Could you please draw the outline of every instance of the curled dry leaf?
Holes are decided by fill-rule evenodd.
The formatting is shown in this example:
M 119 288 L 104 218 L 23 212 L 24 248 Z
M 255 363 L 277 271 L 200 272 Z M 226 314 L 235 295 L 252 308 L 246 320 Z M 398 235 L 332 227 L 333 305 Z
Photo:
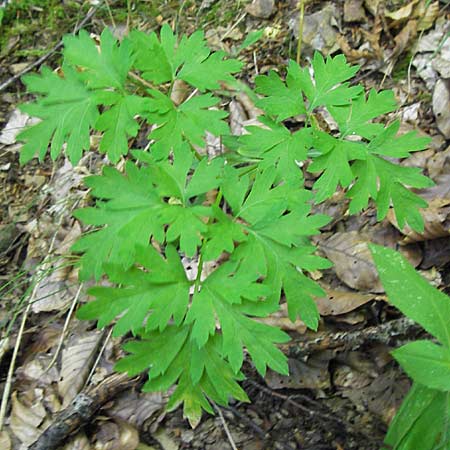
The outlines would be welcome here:
M 416 9 L 416 13 L 419 18 L 418 31 L 426 30 L 432 27 L 439 14 L 440 7 L 439 5 L 439 1 L 436 1 L 428 5 L 423 1 L 419 3 Z
M 42 433 L 45 428 L 46 411 L 43 405 L 43 392 L 39 389 L 35 389 L 27 394 L 29 398 L 21 398 L 19 401 L 17 392 L 13 392 L 11 399 L 12 408 L 10 416 L 10 427 L 15 436 L 25 445 L 28 446 L 35 442 Z
M 386 9 L 384 13 L 385 17 L 386 17 L 394 21 L 399 21 L 408 19 L 412 17 L 413 15 L 414 8 L 419 2 L 419 0 L 414 0 L 396 10 L 390 11 Z
M 345 314 L 354 310 L 370 301 L 379 298 L 371 294 L 365 294 L 357 292 L 339 290 L 329 289 L 325 289 L 328 296 L 315 299 L 320 315 L 325 316 Z
M 96 429 L 92 439 L 95 443 L 93 447 L 97 450 L 136 450 L 139 444 L 139 434 L 136 428 L 135 428 L 130 424 L 119 419 L 98 418 L 96 422 Z
M 384 291 L 379 279 L 377 270 L 374 264 L 369 250 L 367 245 L 370 241 L 369 237 L 364 234 L 357 231 L 352 231 L 348 232 L 341 232 L 335 233 L 325 241 L 319 243 L 319 247 L 326 255 L 329 260 L 333 262 L 336 275 L 348 286 L 356 290 L 376 292 L 380 293 Z
M 61 379 L 58 385 L 59 392 L 63 399 L 63 406 L 67 407 L 79 392 L 83 386 L 89 373 L 103 334 L 101 331 L 87 331 L 83 330 L 81 334 L 72 336 L 62 352 L 61 375 Z

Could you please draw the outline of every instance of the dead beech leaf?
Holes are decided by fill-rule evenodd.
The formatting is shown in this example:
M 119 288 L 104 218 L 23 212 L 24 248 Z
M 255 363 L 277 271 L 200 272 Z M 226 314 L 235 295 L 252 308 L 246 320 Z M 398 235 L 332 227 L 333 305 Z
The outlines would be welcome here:
M 67 444 L 63 447 L 63 450 L 91 450 L 92 448 L 90 445 L 89 441 L 85 434 L 82 432 L 80 432 Z
M 385 16 L 390 19 L 395 21 L 399 21 L 407 19 L 411 17 L 413 13 L 414 7 L 419 1 L 420 0 L 414 0 L 398 9 L 393 11 L 385 10 Z
M 12 408 L 10 418 L 10 427 L 15 436 L 25 445 L 28 446 L 35 442 L 42 433 L 46 416 L 46 412 L 42 402 L 42 390 L 35 389 L 34 392 L 29 392 L 32 399 L 27 401 L 27 405 L 18 399 L 17 391 L 13 393 L 11 399 Z
M 1 432 L 0 430 L 0 448 L 3 450 L 11 450 L 11 446 L 12 446 L 10 437 L 6 430 L 2 430 Z
M 375 296 L 370 294 L 364 294 L 357 292 L 328 289 L 325 290 L 328 296 L 315 299 L 315 302 L 321 316 L 333 316 L 348 313 L 369 302 L 375 299 Z
M 342 232 L 335 233 L 325 241 L 319 243 L 320 249 L 324 251 L 328 259 L 333 262 L 336 275 L 348 286 L 354 289 L 364 291 L 368 291 L 380 293 L 384 291 L 380 281 L 369 250 L 367 245 L 370 240 L 367 235 L 356 231 Z
M 72 336 L 62 352 L 61 375 L 61 379 L 58 384 L 58 390 L 63 399 L 63 407 L 68 406 L 82 388 L 90 371 L 92 363 L 97 351 L 103 332 L 99 331 L 87 331 L 83 330 L 81 335 L 76 335 Z
M 96 430 L 94 436 L 95 445 L 94 446 L 95 450 L 136 450 L 139 444 L 139 434 L 136 428 L 126 422 L 119 419 L 98 418 L 96 422 Z
M 311 356 L 306 363 L 297 359 L 288 358 L 289 372 L 288 376 L 282 375 L 269 369 L 265 377 L 266 384 L 273 389 L 324 389 L 329 388 L 331 384 L 328 366 L 330 360 L 334 357 L 334 352 L 327 350 L 318 352 Z

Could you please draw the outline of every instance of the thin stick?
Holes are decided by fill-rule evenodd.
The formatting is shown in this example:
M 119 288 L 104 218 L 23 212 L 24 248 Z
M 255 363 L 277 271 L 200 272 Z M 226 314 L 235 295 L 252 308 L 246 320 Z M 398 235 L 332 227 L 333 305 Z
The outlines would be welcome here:
M 53 47 L 49 52 L 38 59 L 26 67 L 18 73 L 7 80 L 0 85 L 0 91 L 4 90 L 10 85 L 21 78 L 21 77 L 35 68 L 39 66 L 49 58 L 49 57 L 63 46 L 63 42 L 61 39 L 60 42 Z M 94 15 L 97 11 L 101 4 L 100 2 L 99 4 L 90 10 L 86 16 L 74 29 L 73 34 L 77 33 Z
M 299 27 L 298 34 L 297 51 L 296 60 L 297 64 L 300 64 L 302 45 L 303 32 L 304 24 L 304 6 L 305 0 L 300 0 L 299 3 Z
M 220 418 L 225 432 L 231 447 L 234 450 L 238 450 L 227 424 L 220 408 L 213 402 L 212 403 Z
M 62 347 L 71 318 L 74 310 L 79 298 L 81 291 L 83 287 L 83 283 L 81 283 L 73 300 L 69 310 L 66 318 L 58 345 L 54 355 L 44 372 L 45 373 L 53 366 L 57 359 Z

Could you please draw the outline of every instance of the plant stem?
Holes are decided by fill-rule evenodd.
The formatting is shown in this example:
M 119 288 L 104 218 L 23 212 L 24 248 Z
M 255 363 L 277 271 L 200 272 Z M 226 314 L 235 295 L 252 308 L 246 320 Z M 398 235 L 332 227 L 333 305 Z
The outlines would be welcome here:
M 301 55 L 302 43 L 303 32 L 304 20 L 304 6 L 305 0 L 300 0 L 298 5 L 299 7 L 299 27 L 298 34 L 297 51 L 296 60 L 297 64 L 300 64 Z

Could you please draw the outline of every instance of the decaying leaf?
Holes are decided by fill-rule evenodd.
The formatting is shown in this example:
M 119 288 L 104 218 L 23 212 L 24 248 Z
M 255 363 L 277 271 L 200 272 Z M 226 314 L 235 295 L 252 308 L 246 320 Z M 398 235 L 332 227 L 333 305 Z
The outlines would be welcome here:
M 97 450 L 135 450 L 139 444 L 139 434 L 136 428 L 124 421 L 117 419 L 112 420 L 108 418 L 98 418 L 96 422 L 96 428 L 92 440 L 94 443 L 94 448 Z
M 351 388 L 343 391 L 343 395 L 349 398 L 353 403 L 359 407 L 367 408 L 371 412 L 382 418 L 383 422 L 389 424 L 399 407 L 410 386 L 409 382 L 406 378 L 399 380 L 395 370 L 391 370 L 372 379 L 370 383 L 361 388 Z
M 403 6 L 398 9 L 391 11 L 387 10 L 386 9 L 384 13 L 386 17 L 392 19 L 390 20 L 399 21 L 407 19 L 408 19 L 413 15 L 414 7 L 418 4 L 419 0 L 412 0 L 412 1 Z
M 310 357 L 306 363 L 297 359 L 288 359 L 289 369 L 289 376 L 284 376 L 269 369 L 264 379 L 270 388 L 274 389 L 325 389 L 330 387 L 330 377 L 328 365 L 334 354 L 332 351 L 325 350 L 317 353 Z
M 72 336 L 62 352 L 61 375 L 61 380 L 58 384 L 58 390 L 63 399 L 63 406 L 65 407 L 72 401 L 82 388 L 90 371 L 93 360 L 94 359 L 103 334 L 101 331 L 88 331 L 84 330 L 82 333 Z
M 50 272 L 49 276 L 45 277 L 38 285 L 36 291 L 35 300 L 32 305 L 32 309 L 34 313 L 57 311 L 62 311 L 70 304 L 77 291 L 77 286 L 69 287 L 68 278 L 71 271 L 71 267 L 65 266 L 62 261 L 60 265 Z
M 339 14 L 334 4 L 327 4 L 318 11 L 311 14 L 306 14 L 304 18 L 303 31 L 303 46 L 305 54 L 312 53 L 317 50 L 326 55 L 335 52 L 339 47 L 336 41 L 336 37 L 337 33 L 334 26 Z M 298 38 L 298 14 L 289 21 L 289 25 L 293 31 L 296 38 Z
M 257 320 L 268 325 L 280 328 L 280 329 L 288 331 L 296 331 L 297 333 L 304 334 L 307 328 L 304 322 L 297 318 L 295 322 L 291 321 L 288 315 L 287 308 L 287 302 L 280 305 L 279 310 L 271 314 L 267 317 L 263 318 L 258 318 Z
M 442 134 L 448 139 L 450 138 L 450 107 L 449 109 L 450 101 L 450 81 L 441 79 L 436 82 L 433 94 L 433 112 L 435 116 L 437 125 Z
M 70 440 L 70 442 L 63 447 L 63 450 L 92 450 L 92 447 L 91 447 L 88 439 L 84 433 L 80 431 L 75 437 Z
M 159 392 L 146 393 L 133 391 L 125 391 L 116 398 L 113 407 L 108 410 L 108 414 L 112 417 L 116 417 L 121 419 L 140 429 L 141 429 L 145 421 L 148 425 L 148 421 L 156 414 L 159 414 L 163 411 L 169 396 Z
M 10 427 L 15 436 L 25 445 L 29 446 L 38 439 L 45 427 L 46 412 L 43 403 L 43 391 L 40 389 L 35 389 L 33 392 L 29 391 L 29 398 L 22 398 L 19 400 L 17 392 L 13 392 L 11 399 L 12 408 L 10 418 Z
M 431 28 L 439 14 L 440 7 L 439 5 L 439 1 L 436 1 L 428 5 L 422 1 L 417 6 L 416 11 L 418 18 L 419 16 L 418 30 L 421 31 Z
M 363 0 L 346 0 L 344 4 L 344 21 L 349 22 L 358 22 L 367 20 L 364 9 L 363 4 Z
M 0 448 L 3 450 L 11 450 L 11 440 L 8 433 L 4 430 L 0 431 Z
M 374 295 L 357 292 L 329 289 L 325 289 L 328 296 L 315 299 L 320 315 L 324 316 L 345 314 L 352 311 L 376 298 Z
M 328 259 L 333 262 L 336 275 L 348 286 L 359 291 L 383 292 L 383 288 L 379 280 L 377 271 L 375 267 L 369 250 L 367 244 L 371 240 L 365 235 L 356 231 L 342 232 L 335 233 L 325 241 L 319 243 L 319 247 L 324 251 Z

